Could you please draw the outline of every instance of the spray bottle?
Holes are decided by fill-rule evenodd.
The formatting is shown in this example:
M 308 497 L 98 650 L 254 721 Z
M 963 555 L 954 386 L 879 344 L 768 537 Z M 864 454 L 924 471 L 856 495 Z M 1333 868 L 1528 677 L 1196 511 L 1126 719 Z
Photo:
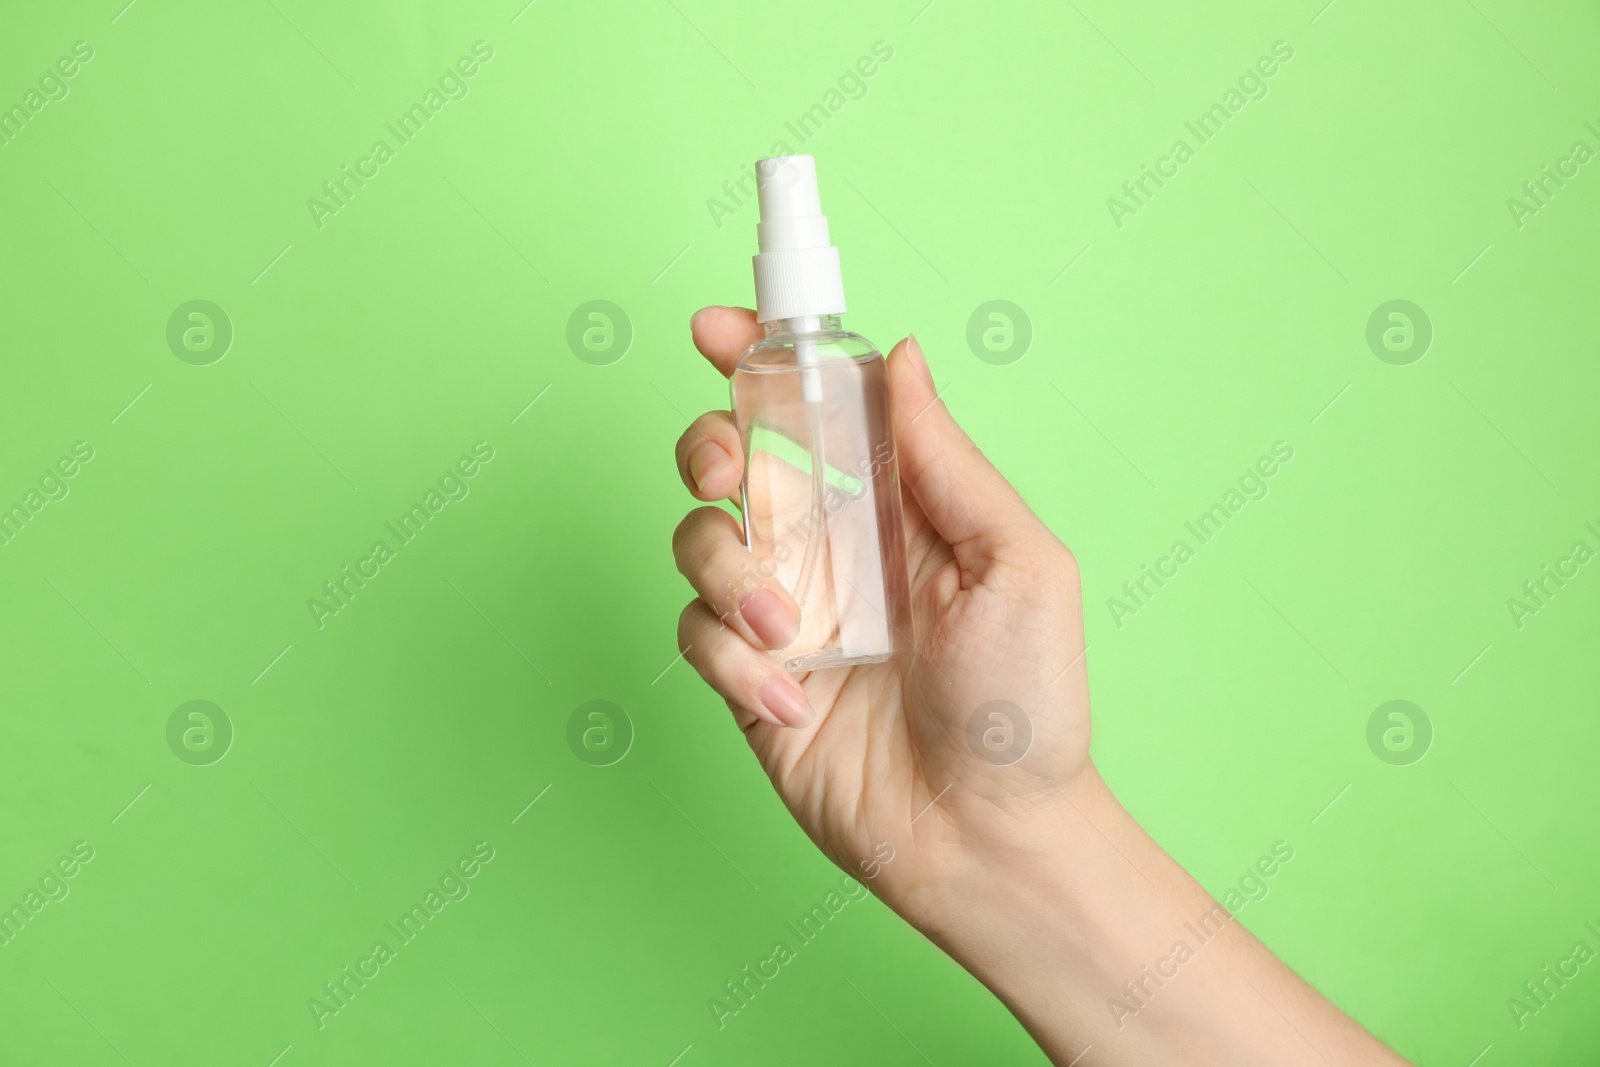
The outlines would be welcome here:
M 885 359 L 867 339 L 841 329 L 839 316 L 846 311 L 837 249 L 831 245 L 827 218 L 822 214 L 813 157 L 793 155 L 760 160 L 757 167 L 760 218 L 754 268 L 758 318 L 767 334 L 743 354 L 731 378 L 732 406 L 746 462 L 742 494 L 745 541 L 763 571 L 786 588 L 802 611 L 798 637 L 775 654 L 790 672 L 883 662 L 906 654 L 914 647 L 900 494 Z

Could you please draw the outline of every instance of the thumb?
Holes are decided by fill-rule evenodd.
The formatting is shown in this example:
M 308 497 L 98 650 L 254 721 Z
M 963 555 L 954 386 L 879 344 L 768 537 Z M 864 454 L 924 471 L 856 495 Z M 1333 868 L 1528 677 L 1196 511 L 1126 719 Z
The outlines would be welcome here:
M 1026 504 L 959 426 L 938 395 L 920 347 L 913 334 L 894 347 L 888 360 L 892 413 L 900 473 L 931 525 L 956 550 L 959 559 L 992 559 L 1001 548 L 1033 535 L 1042 525 Z

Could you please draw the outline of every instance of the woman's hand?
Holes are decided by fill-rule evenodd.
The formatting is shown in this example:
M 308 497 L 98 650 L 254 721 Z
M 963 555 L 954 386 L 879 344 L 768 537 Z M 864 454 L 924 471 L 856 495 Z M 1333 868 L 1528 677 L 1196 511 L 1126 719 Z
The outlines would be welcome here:
M 690 511 L 673 538 L 677 566 L 699 594 L 680 616 L 679 641 L 686 658 L 726 701 L 781 798 L 817 845 L 845 870 L 869 882 L 882 898 L 913 921 L 934 903 L 954 868 L 990 862 L 996 849 L 1027 849 L 1034 835 L 1046 837 L 1073 787 L 1093 772 L 1088 760 L 1089 716 L 1079 584 L 1074 559 L 976 448 L 941 403 L 915 338 L 906 338 L 888 357 L 888 374 L 903 496 L 916 655 L 888 663 L 790 676 L 768 652 L 792 641 L 800 619 L 789 594 L 774 582 L 761 583 L 734 517 L 714 505 Z M 744 455 L 729 411 L 713 411 L 696 420 L 677 443 L 678 468 L 692 494 L 703 501 L 738 500 Z M 696 314 L 691 328 L 697 348 L 724 377 L 763 331 L 749 310 L 713 307 Z
M 1277 960 L 1150 839 L 1111 794 L 1089 759 L 1090 724 L 1080 587 L 1074 559 L 967 438 L 941 403 L 916 341 L 909 337 L 890 353 L 888 371 L 912 584 L 916 655 L 895 662 L 790 677 L 767 651 L 794 641 L 800 621 L 787 591 L 761 576 L 733 518 L 718 506 L 691 511 L 673 537 L 677 564 L 699 595 L 681 614 L 679 641 L 687 659 L 726 701 L 781 798 L 818 846 L 1004 999 L 1055 1063 L 1063 1065 L 1222 1064 L 1397 1064 L 1401 1061 Z M 744 459 L 731 414 L 718 410 L 696 420 L 677 444 L 678 469 L 696 498 L 737 500 Z M 694 344 L 725 377 L 762 331 L 748 310 L 712 307 L 693 318 Z

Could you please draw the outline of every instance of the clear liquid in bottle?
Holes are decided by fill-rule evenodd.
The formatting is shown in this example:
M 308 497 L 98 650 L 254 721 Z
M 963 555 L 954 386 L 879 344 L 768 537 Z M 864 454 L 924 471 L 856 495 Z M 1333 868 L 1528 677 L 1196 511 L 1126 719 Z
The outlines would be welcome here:
M 796 640 L 774 653 L 790 672 L 884 662 L 905 654 L 914 648 L 901 502 L 884 357 L 864 338 L 840 329 L 837 315 L 823 315 L 768 322 L 766 338 L 744 353 L 731 379 L 732 403 L 746 462 L 742 497 L 745 541 L 757 559 L 760 577 L 781 583 L 800 607 L 802 623 Z

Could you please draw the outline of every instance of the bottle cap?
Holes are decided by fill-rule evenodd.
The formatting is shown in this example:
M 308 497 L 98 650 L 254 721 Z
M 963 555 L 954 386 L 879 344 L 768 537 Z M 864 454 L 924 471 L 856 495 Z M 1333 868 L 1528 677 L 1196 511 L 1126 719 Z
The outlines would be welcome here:
M 837 247 L 831 246 L 827 218 L 821 213 L 814 158 L 808 155 L 789 155 L 759 160 L 756 165 L 759 208 L 758 254 L 753 257 L 758 321 L 764 322 L 798 317 L 838 314 L 846 311 Z

